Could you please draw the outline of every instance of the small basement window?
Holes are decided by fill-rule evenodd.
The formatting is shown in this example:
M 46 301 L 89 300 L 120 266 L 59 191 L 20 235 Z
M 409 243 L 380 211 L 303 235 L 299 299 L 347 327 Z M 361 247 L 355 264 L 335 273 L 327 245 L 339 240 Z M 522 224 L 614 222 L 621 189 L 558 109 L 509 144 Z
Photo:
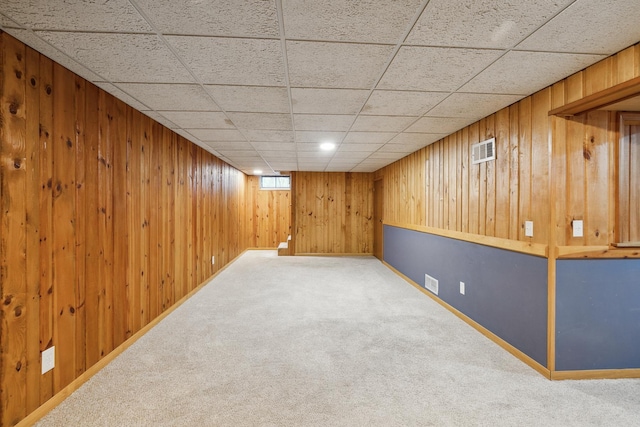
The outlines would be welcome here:
M 290 176 L 260 176 L 260 190 L 290 190 Z

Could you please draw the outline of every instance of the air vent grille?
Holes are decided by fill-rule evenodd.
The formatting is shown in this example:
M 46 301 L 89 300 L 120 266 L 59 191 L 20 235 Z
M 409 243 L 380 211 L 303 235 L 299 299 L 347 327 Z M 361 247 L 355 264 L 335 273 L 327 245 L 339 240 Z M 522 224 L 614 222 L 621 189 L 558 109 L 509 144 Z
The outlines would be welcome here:
M 439 287 L 438 280 L 432 277 L 427 274 L 425 274 L 425 288 L 435 294 L 438 295 L 438 291 Z
M 492 138 L 479 143 L 477 143 L 472 145 L 472 163 L 476 164 L 496 159 L 495 158 L 495 138 Z

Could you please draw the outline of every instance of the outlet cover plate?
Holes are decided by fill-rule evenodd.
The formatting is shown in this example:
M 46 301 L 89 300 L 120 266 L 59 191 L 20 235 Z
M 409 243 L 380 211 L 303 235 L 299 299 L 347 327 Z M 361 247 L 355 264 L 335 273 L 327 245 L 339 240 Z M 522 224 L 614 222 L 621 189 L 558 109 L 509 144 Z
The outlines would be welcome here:
M 215 263 L 215 256 L 212 256 L 211 259 L 211 264 L 214 265 Z
M 51 370 L 55 367 L 55 345 L 41 352 L 41 374 L 44 374 Z
M 465 282 L 460 281 L 460 294 L 465 295 Z
M 583 221 L 581 220 L 573 220 L 572 223 L 573 233 L 573 237 L 583 237 Z
M 525 236 L 528 237 L 533 237 L 533 221 L 525 221 Z

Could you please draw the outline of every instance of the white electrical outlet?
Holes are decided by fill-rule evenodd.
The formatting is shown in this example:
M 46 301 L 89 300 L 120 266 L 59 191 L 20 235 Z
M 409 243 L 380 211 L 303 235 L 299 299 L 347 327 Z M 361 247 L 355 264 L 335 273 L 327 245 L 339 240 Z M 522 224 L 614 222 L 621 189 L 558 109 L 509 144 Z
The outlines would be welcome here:
M 215 263 L 215 256 L 212 256 L 211 259 L 211 264 L 214 265 Z
M 533 237 L 533 221 L 525 221 L 525 236 L 528 237 Z
M 53 346 L 41 352 L 41 374 L 45 374 L 47 372 L 51 370 L 55 367 L 55 347 Z
M 460 294 L 465 295 L 465 283 L 461 281 L 460 282 Z
M 573 237 L 583 237 L 583 221 L 581 220 L 573 220 L 572 223 L 573 233 Z

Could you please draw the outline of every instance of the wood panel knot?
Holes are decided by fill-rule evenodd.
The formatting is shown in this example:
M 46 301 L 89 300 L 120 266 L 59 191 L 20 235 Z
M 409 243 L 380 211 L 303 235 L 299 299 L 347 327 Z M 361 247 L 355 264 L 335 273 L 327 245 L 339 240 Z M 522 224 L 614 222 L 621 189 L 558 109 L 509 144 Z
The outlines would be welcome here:
M 3 303 L 6 307 L 7 306 L 11 304 L 13 297 L 12 295 L 8 295 L 5 297 L 5 301 L 4 299 Z
M 583 149 L 583 155 L 586 160 L 591 160 L 591 155 L 592 155 L 589 149 L 585 147 Z
M 21 79 L 22 77 L 22 71 L 18 70 L 15 70 L 15 75 L 17 79 Z
M 31 77 L 30 79 L 30 83 L 32 87 L 36 87 L 37 83 L 37 81 L 35 77 Z
M 18 113 L 19 105 L 20 104 L 16 101 L 12 101 L 9 105 L 9 112 L 14 115 Z
M 22 160 L 20 159 L 14 159 L 14 163 L 13 164 L 15 169 L 20 169 L 22 164 Z
M 20 361 L 18 361 L 15 368 L 17 372 L 20 372 L 22 368 L 22 362 Z
M 52 87 L 50 85 L 46 85 L 45 90 L 45 91 L 47 95 L 51 95 L 52 91 Z
M 68 148 L 72 148 L 73 146 L 73 145 L 72 141 L 68 138 L 67 137 L 66 144 Z
M 70 306 L 72 307 L 69 307 L 69 311 L 72 315 L 75 314 L 75 310 L 76 311 L 74 307 Z
M 22 308 L 21 306 L 17 306 L 14 310 L 14 313 L 15 317 L 20 317 L 22 314 Z

